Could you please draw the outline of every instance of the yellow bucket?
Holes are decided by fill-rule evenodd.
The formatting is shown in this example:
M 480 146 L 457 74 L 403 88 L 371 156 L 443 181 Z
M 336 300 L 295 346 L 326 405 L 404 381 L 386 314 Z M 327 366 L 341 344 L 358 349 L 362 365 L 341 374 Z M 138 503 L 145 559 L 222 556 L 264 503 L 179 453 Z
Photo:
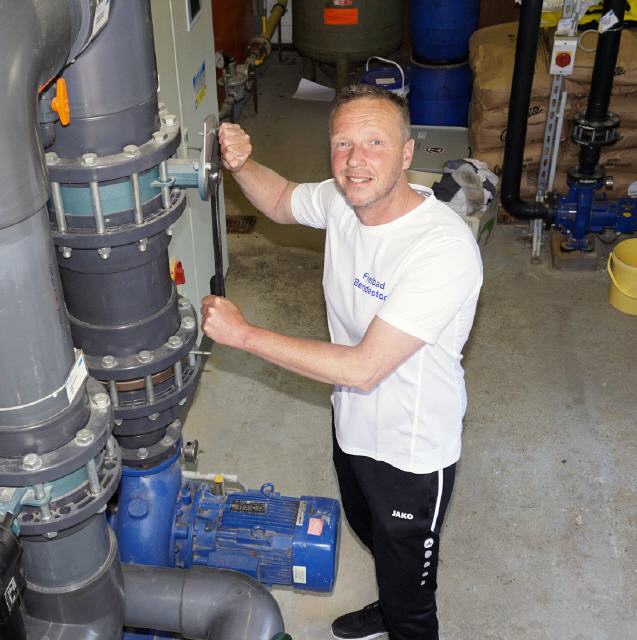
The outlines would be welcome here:
M 609 291 L 609 301 L 612 306 L 624 313 L 631 315 L 637 315 L 637 237 L 619 242 L 608 257 L 607 269 L 611 279 L 611 283 Z

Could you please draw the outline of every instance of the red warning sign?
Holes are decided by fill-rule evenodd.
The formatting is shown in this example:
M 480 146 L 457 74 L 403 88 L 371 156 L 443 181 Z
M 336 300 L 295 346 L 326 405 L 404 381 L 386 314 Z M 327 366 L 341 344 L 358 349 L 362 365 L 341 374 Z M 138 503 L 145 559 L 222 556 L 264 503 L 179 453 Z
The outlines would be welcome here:
M 358 8 L 324 8 L 324 24 L 329 25 L 357 25 L 359 22 L 359 17 Z

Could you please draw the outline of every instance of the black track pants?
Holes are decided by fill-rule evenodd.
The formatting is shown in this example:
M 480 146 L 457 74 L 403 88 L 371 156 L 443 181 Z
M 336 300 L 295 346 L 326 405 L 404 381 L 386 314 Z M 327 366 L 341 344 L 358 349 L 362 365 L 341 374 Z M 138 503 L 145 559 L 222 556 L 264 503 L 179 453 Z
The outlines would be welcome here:
M 333 458 L 338 478 L 343 507 L 350 526 L 374 556 L 381 608 L 390 640 L 438 640 L 438 626 L 435 596 L 440 530 L 452 491 L 456 465 L 428 474 L 415 474 L 402 471 L 388 464 L 367 457 L 350 455 L 342 452 L 334 436 Z

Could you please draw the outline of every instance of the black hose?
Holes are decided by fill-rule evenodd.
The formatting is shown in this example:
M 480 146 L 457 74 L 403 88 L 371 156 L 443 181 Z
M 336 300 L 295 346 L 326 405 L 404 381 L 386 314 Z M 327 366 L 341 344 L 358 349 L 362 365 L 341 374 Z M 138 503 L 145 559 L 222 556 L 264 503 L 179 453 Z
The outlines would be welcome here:
M 517 218 L 528 219 L 549 218 L 549 209 L 544 203 L 523 201 L 520 197 L 520 185 L 522 174 L 523 154 L 526 141 L 527 121 L 534 74 L 543 0 L 523 0 L 521 8 L 517 37 L 516 51 L 510 98 L 501 190 L 501 202 L 508 213 Z

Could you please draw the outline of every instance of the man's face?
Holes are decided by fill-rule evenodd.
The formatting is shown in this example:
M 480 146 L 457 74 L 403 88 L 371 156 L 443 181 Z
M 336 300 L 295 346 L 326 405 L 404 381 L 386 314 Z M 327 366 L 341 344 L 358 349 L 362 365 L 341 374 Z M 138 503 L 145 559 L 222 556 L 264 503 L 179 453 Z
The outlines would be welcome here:
M 388 200 L 401 179 L 403 171 L 409 167 L 413 153 L 413 141 L 403 142 L 400 117 L 397 107 L 386 101 L 372 98 L 361 98 L 340 106 L 334 115 L 331 138 L 331 161 L 333 175 L 349 205 L 357 209 L 380 205 Z

